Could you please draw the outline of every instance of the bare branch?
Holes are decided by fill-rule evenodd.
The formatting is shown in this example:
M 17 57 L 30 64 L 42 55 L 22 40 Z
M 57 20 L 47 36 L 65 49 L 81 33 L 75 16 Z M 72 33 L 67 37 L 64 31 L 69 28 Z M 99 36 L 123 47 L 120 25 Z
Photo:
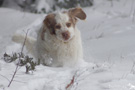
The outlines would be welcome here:
M 6 80 L 10 81 L 8 78 L 3 75 L 0 74 L 0 76 L 4 77 Z
M 67 89 L 74 84 L 75 79 L 75 75 L 74 75 L 71 81 L 66 87 L 66 89 Z
M 20 59 L 21 57 L 19 57 L 19 60 L 16 67 L 13 75 L 8 85 L 9 88 L 11 84 L 14 80 L 14 78 L 18 70 L 19 65 L 20 61 Z M 25 38 L 23 44 L 21 51 L 21 56 L 23 55 L 22 54 L 25 44 L 27 37 L 27 35 L 29 30 L 27 30 Z
M 27 36 L 29 29 L 28 29 L 26 33 L 25 39 L 23 43 L 23 44 L 21 51 L 21 55 L 22 53 L 26 42 Z

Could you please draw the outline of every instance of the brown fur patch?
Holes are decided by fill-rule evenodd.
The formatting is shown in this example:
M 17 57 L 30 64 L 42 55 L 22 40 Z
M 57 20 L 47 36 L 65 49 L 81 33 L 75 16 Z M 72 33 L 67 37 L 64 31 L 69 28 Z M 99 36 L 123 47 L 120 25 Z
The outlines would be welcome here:
M 51 14 L 47 15 L 43 22 L 44 24 L 48 29 L 50 33 L 50 34 L 55 35 L 55 27 L 56 23 L 55 18 L 55 14 Z M 43 30 L 41 34 L 41 39 L 44 40 L 44 34 L 46 30 L 44 27 Z
M 52 35 L 55 34 L 55 24 L 56 26 L 55 14 L 51 14 L 47 15 L 44 21 L 44 23 L 47 27 Z
M 70 9 L 69 12 L 69 14 L 73 16 L 74 17 L 76 17 L 82 20 L 85 20 L 86 19 L 86 15 L 84 11 L 80 8 L 73 8 L 75 9 Z
M 70 18 L 70 20 L 69 20 L 74 28 L 75 26 L 77 21 L 77 17 L 78 18 L 82 20 L 86 19 L 86 15 L 84 11 L 80 8 L 73 8 L 75 9 L 71 9 L 67 12 L 65 11 L 62 13 L 68 13 L 68 14 Z

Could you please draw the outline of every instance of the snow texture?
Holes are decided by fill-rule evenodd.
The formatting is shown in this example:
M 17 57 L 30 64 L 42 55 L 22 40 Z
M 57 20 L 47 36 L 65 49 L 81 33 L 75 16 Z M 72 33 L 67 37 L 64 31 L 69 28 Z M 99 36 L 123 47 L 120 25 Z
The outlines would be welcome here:
M 95 4 L 93 7 L 83 8 L 87 15 L 86 21 L 79 21 L 77 25 L 80 31 L 81 31 L 84 51 L 84 60 L 87 62 L 81 62 L 77 64 L 79 65 L 72 68 L 68 67 L 64 67 L 54 68 L 40 65 L 36 67 L 35 71 L 29 74 L 25 74 L 25 67 L 21 67 L 18 71 L 14 80 L 10 87 L 7 87 L 8 83 L 11 78 L 16 67 L 14 63 L 8 63 L 4 62 L 1 57 L 0 63 L 0 90 L 66 90 L 67 86 L 75 75 L 74 82 L 67 90 L 135 90 L 135 38 L 135 8 L 135 4 L 134 0 L 112 0 L 112 2 L 108 0 L 95 0 Z M 22 45 L 15 43 L 11 41 L 11 36 L 15 33 L 23 33 L 30 28 L 29 35 L 35 37 L 36 37 L 36 32 L 40 26 L 45 16 L 46 15 L 40 14 L 32 14 L 4 8 L 0 8 L 0 28 L 1 26 L 0 35 L 0 45 L 1 43 L 0 52 L 0 56 L 2 56 L 4 52 L 10 53 L 15 52 L 20 52 Z M 27 50 L 23 51 L 27 54 Z

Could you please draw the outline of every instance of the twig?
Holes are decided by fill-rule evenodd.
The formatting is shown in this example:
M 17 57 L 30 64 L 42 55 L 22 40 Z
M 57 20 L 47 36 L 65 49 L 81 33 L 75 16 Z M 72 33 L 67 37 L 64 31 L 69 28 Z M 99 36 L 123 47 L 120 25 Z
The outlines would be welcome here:
M 6 77 L 4 75 L 0 74 L 0 76 L 1 76 L 10 82 L 10 80 Z M 15 80 L 12 81 L 23 83 L 27 83 L 25 82 Z
M 28 29 L 26 33 L 25 39 L 23 43 L 23 44 L 21 51 L 21 55 L 22 53 L 26 42 L 27 36 L 29 29 Z
M 0 76 L 4 77 L 6 80 L 10 81 L 8 78 L 3 75 L 0 74 Z
M 75 75 L 74 75 L 70 83 L 66 86 L 66 90 L 71 86 L 74 84 L 75 79 Z
M 78 70 L 77 70 L 73 76 L 69 84 L 66 86 L 66 90 L 68 90 L 70 87 L 70 90 L 72 90 L 72 89 L 75 90 L 77 89 L 78 81 L 80 81 L 82 80 L 87 77 L 84 77 L 84 78 L 80 80 L 79 80 L 79 76 L 80 78 L 81 76 L 85 71 L 85 70 L 81 72 Z M 81 73 L 78 73 L 79 72 Z M 73 89 L 73 88 L 74 88 L 75 89 Z
M 8 85 L 9 88 L 11 84 L 14 80 L 14 78 L 18 70 L 20 60 L 20 56 L 19 59 L 19 60 L 16 67 L 13 75 Z M 23 45 L 21 51 L 21 57 L 22 55 L 22 54 L 25 44 L 27 37 L 28 31 L 30 30 L 27 30 L 24 42 L 23 41 Z

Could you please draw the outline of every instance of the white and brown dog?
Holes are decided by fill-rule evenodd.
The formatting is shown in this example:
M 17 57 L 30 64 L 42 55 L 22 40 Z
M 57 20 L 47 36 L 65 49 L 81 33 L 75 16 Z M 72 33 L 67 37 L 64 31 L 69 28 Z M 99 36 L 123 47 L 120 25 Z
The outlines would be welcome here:
M 73 66 L 79 61 L 83 59 L 83 54 L 81 37 L 80 32 L 76 27 L 77 18 L 82 20 L 86 19 L 86 15 L 82 9 L 80 8 L 75 8 L 67 11 L 54 13 L 48 14 L 44 20 L 41 28 L 38 32 L 37 38 L 36 40 L 30 37 L 27 38 L 26 43 L 26 48 L 38 59 L 40 59 L 41 63 L 42 63 L 49 66 Z M 22 43 L 23 40 L 25 36 L 21 35 L 22 36 L 18 35 L 15 34 L 12 39 L 16 42 Z

